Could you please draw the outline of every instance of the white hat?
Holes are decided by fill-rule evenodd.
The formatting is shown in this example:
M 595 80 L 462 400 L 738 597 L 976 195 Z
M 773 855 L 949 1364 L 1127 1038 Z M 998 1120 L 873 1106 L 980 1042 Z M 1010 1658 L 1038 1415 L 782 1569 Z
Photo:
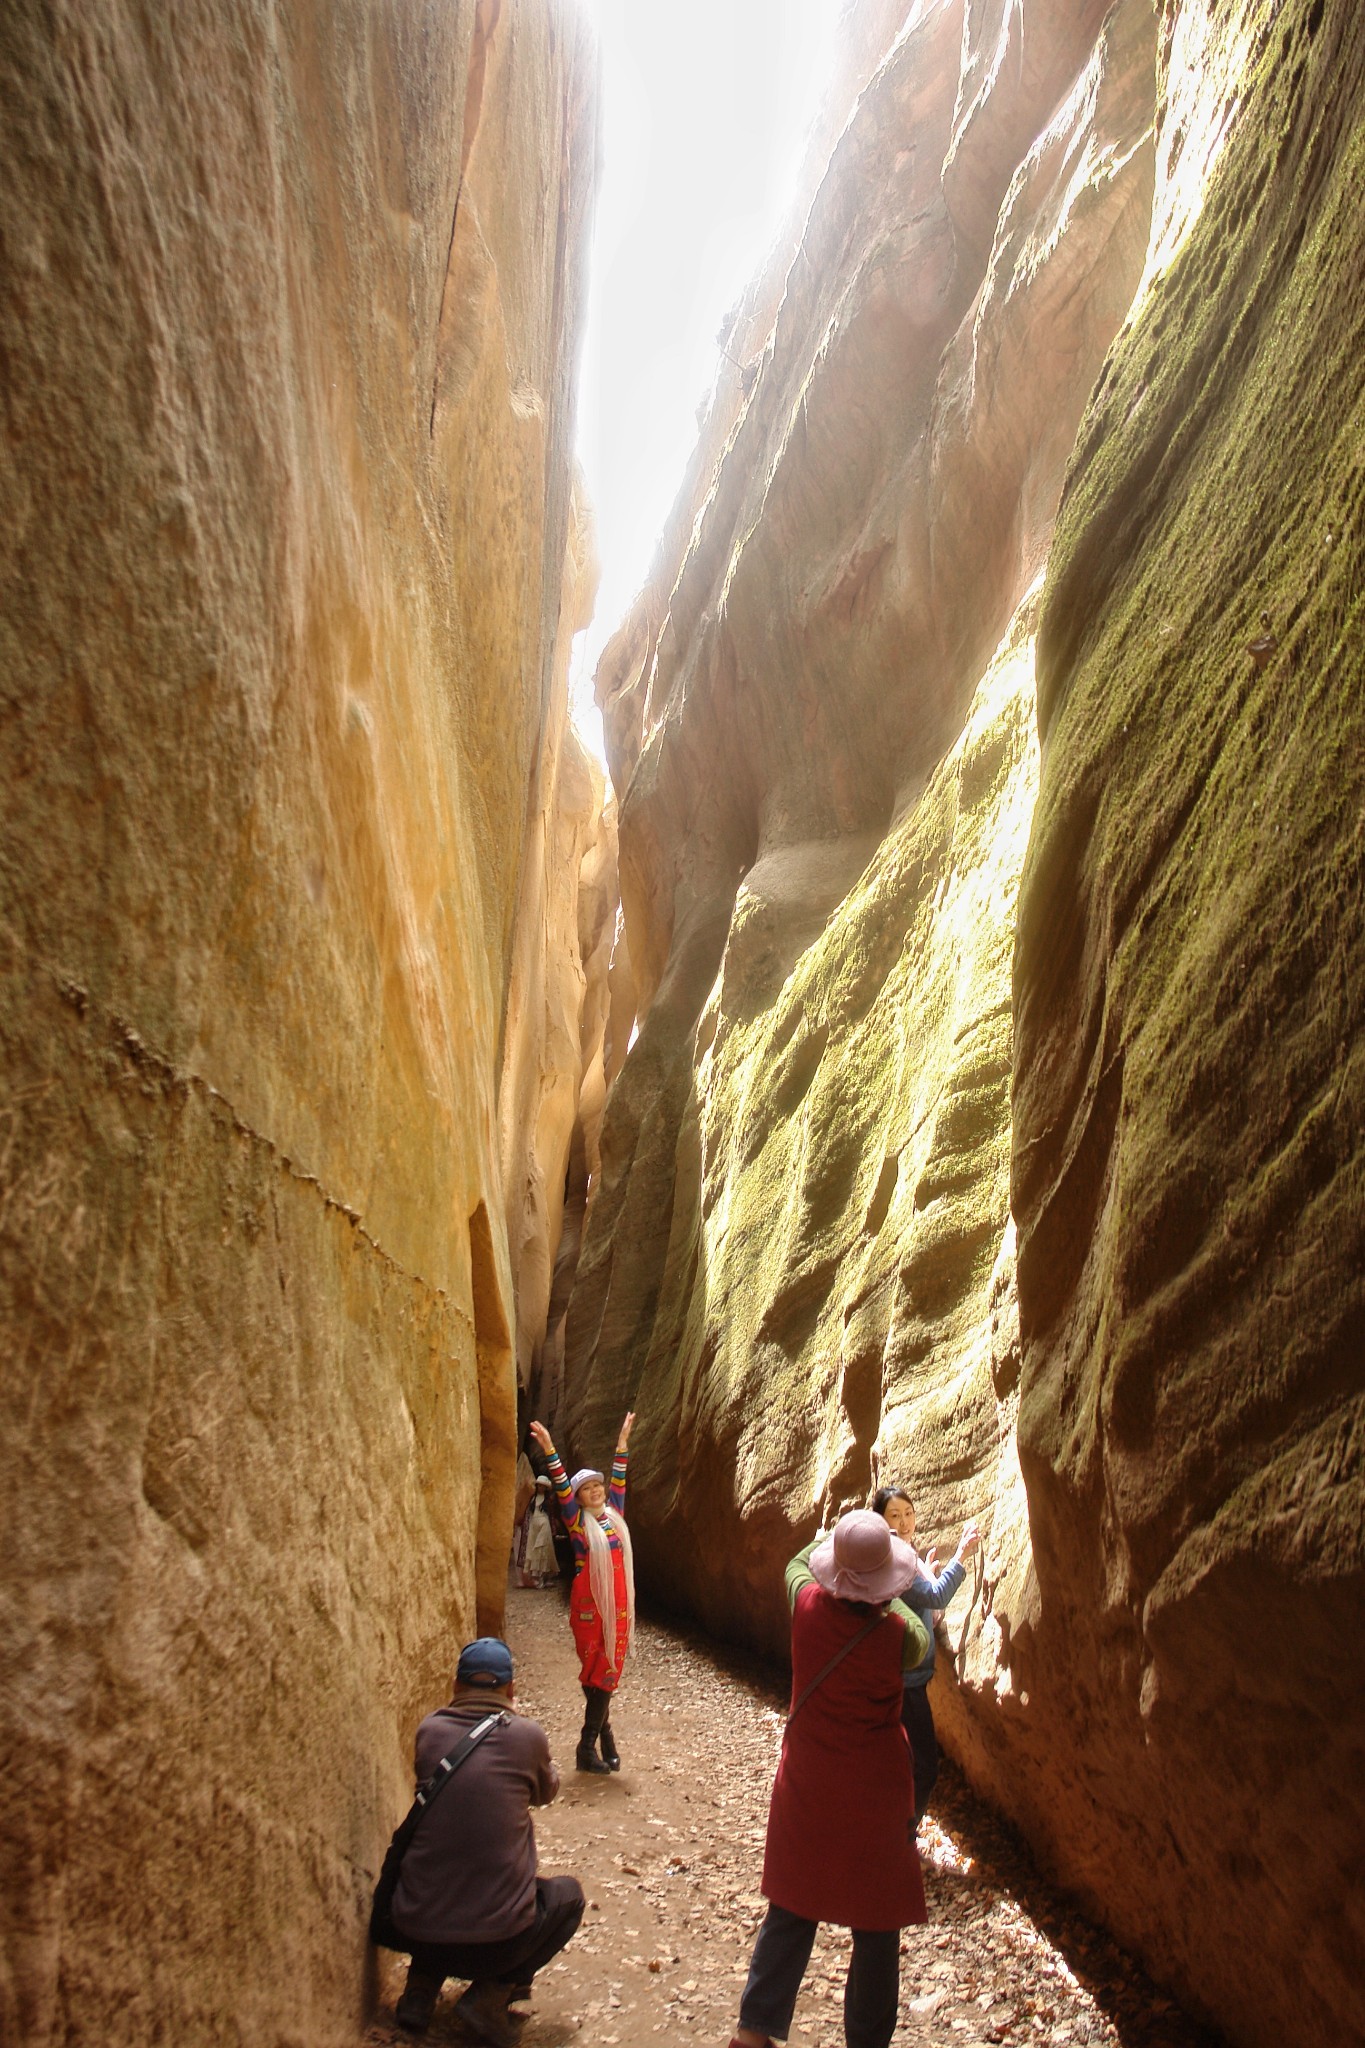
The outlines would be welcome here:
M 576 1496 L 582 1485 L 592 1481 L 605 1484 L 604 1475 L 600 1471 L 593 1468 L 582 1468 L 569 1480 L 572 1493 Z

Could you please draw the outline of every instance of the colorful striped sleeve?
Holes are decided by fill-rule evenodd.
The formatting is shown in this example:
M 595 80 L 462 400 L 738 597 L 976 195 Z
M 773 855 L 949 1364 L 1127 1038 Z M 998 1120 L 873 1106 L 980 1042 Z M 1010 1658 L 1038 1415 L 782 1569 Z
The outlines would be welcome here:
M 618 1513 L 624 1513 L 627 1476 L 628 1456 L 626 1451 L 618 1447 L 615 1453 L 612 1466 L 609 1493 L 610 1506 Z
M 568 1476 L 557 1451 L 547 1453 L 547 1470 L 554 1486 L 564 1526 L 571 1538 L 581 1538 L 582 1512 L 571 1489 Z

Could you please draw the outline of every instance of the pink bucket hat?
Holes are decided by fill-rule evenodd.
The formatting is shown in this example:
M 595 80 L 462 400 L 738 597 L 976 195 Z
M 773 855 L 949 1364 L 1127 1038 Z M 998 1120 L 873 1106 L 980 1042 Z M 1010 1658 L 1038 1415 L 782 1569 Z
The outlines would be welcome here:
M 818 1584 L 838 1598 L 871 1604 L 881 1604 L 907 1588 L 920 1565 L 913 1547 L 894 1535 L 881 1515 L 871 1510 L 854 1510 L 841 1517 L 832 1534 L 811 1553 L 810 1569 Z

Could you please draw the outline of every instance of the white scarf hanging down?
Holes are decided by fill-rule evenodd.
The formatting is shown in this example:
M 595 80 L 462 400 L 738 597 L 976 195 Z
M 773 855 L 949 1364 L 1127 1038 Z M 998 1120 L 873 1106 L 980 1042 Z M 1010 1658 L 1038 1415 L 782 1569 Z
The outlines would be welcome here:
M 618 1671 L 615 1657 L 617 1616 L 612 1552 L 604 1524 L 609 1522 L 620 1540 L 627 1595 L 627 1652 L 633 1639 L 635 1620 L 635 1596 L 631 1540 L 624 1517 L 614 1509 L 606 1507 L 601 1520 L 585 1509 L 581 1509 L 581 1518 L 587 1540 L 590 1583 L 594 1601 L 603 1624 L 605 1656 L 610 1670 Z

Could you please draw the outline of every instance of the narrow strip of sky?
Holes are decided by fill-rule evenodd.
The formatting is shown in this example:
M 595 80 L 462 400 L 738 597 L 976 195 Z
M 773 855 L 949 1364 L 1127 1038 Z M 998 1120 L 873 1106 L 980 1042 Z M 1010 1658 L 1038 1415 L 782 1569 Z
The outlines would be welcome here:
M 589 744 L 600 745 L 600 725 L 591 702 L 591 678 L 600 651 L 639 588 L 696 438 L 696 414 L 715 377 L 721 321 L 762 261 L 793 197 L 803 144 L 819 103 L 840 0 L 587 0 L 603 53 L 602 163 L 580 387 L 579 452 L 596 521 L 602 577 L 594 623 L 576 644 L 573 683 L 576 718 Z

